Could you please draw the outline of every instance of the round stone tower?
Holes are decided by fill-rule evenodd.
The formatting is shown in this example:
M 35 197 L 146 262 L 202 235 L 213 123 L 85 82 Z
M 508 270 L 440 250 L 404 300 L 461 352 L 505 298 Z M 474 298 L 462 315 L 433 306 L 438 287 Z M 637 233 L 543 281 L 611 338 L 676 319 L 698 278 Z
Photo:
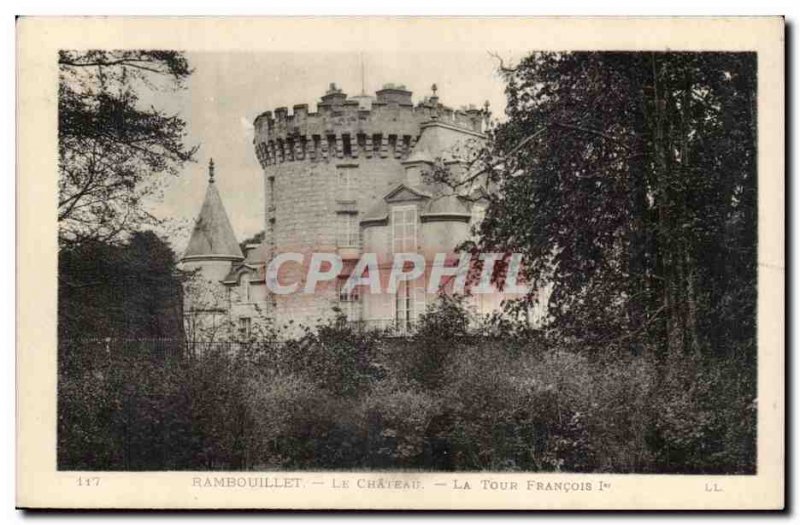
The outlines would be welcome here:
M 208 166 L 209 179 L 204 201 L 194 226 L 186 251 L 180 261 L 181 269 L 193 273 L 193 278 L 184 283 L 184 325 L 187 335 L 192 341 L 209 340 L 216 338 L 225 321 L 229 316 L 229 305 L 228 294 L 221 282 L 231 270 L 231 265 L 242 262 L 244 258 L 215 183 L 214 163 L 212 158 Z
M 291 114 L 285 106 L 263 113 L 255 119 L 254 147 L 265 176 L 265 238 L 267 262 L 281 252 L 338 252 L 346 262 L 359 258 L 361 247 L 360 222 L 371 208 L 401 183 L 407 182 L 407 163 L 416 162 L 412 157 L 424 126 L 433 122 L 477 136 L 482 134 L 486 112 L 475 108 L 455 110 L 442 105 L 435 93 L 415 105 L 412 101 L 412 93 L 403 86 L 387 84 L 373 96 L 362 95 L 350 97 L 332 83 L 317 105 L 317 112 L 311 114 L 307 104 L 295 105 Z M 320 290 L 312 297 L 296 294 L 271 297 L 270 305 L 277 320 L 299 319 L 311 321 L 329 316 L 334 305 L 341 301 L 337 288 L 332 286 L 327 290 Z M 298 265 L 284 264 L 279 278 L 280 282 L 302 282 L 306 270 Z

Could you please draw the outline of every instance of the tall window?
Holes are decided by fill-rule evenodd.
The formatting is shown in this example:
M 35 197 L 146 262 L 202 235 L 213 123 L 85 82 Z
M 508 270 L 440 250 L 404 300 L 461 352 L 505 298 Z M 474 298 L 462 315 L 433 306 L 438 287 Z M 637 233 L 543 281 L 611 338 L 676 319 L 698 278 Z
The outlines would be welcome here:
M 240 301 L 246 303 L 251 301 L 250 284 L 249 276 L 244 273 L 240 277 L 240 281 L 239 285 L 240 289 Z
M 380 153 L 382 140 L 382 135 L 380 134 L 373 134 L 372 143 L 373 149 L 373 153 L 374 155 L 378 155 Z
M 416 205 L 396 207 L 392 209 L 392 221 L 393 251 L 396 253 L 403 253 L 416 252 L 417 246 L 417 220 Z
M 242 336 L 249 337 L 251 333 L 251 318 L 247 317 L 239 317 L 239 331 Z
M 337 243 L 338 247 L 359 247 L 359 230 L 358 215 L 353 213 L 339 213 L 337 216 L 338 225 L 337 226 Z
M 352 156 L 352 149 L 351 138 L 349 134 L 342 134 L 343 151 L 343 155 L 347 157 Z
M 339 306 L 349 322 L 361 321 L 361 301 L 359 288 L 356 287 L 349 291 L 345 291 L 344 286 L 346 282 L 346 278 L 340 278 L 337 282 Z
M 270 176 L 269 178 L 268 176 L 268 184 L 269 190 L 268 201 L 273 207 L 276 200 L 275 197 L 275 180 L 274 176 Z
M 400 282 L 398 288 L 395 309 L 397 325 L 398 330 L 404 333 L 410 331 L 417 320 L 424 312 L 426 305 L 426 293 L 424 288 L 414 286 L 414 283 L 404 282 Z
M 329 157 L 335 157 L 336 155 L 336 136 L 334 135 L 327 135 L 327 141 L 328 147 Z
M 358 133 L 356 137 L 356 140 L 358 148 L 358 152 L 359 154 L 363 154 L 366 150 L 366 135 L 362 133 Z
M 349 201 L 355 200 L 356 196 L 355 187 L 355 169 L 352 167 L 340 167 L 338 171 L 338 200 Z
M 402 282 L 398 288 L 396 300 L 396 316 L 398 329 L 403 332 L 411 329 L 412 311 L 412 306 L 410 290 L 407 282 Z

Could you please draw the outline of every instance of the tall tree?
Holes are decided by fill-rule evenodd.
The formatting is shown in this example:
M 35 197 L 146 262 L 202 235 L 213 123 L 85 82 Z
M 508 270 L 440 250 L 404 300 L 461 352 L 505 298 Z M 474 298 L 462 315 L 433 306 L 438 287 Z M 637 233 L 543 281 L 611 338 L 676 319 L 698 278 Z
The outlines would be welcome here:
M 756 251 L 756 56 L 750 53 L 534 53 L 514 67 L 502 67 L 507 83 L 507 120 L 492 132 L 489 148 L 477 160 L 467 178 L 437 176 L 461 190 L 481 178 L 494 187 L 477 250 L 524 253 L 529 264 L 523 271 L 531 283 L 553 283 L 549 304 L 556 330 L 593 346 L 624 345 L 636 353 L 647 347 L 662 356 L 669 352 L 728 352 L 744 346 L 752 350 L 755 332 Z
M 143 102 L 142 98 L 157 99 L 159 91 L 181 89 L 192 70 L 181 52 L 132 50 L 122 51 L 63 51 L 59 51 L 59 190 L 58 213 L 60 246 L 73 245 L 89 240 L 113 241 L 138 228 L 158 222 L 143 206 L 143 199 L 158 192 L 164 173 L 175 174 L 184 162 L 191 160 L 197 148 L 185 146 L 185 122 L 176 115 L 171 115 Z
M 117 337 L 126 338 L 161 338 L 177 340 L 183 335 L 182 284 L 184 278 L 177 268 L 177 257 L 168 244 L 150 231 L 132 233 L 125 243 L 112 244 L 90 241 L 62 252 L 59 258 L 59 337 L 64 339 Z

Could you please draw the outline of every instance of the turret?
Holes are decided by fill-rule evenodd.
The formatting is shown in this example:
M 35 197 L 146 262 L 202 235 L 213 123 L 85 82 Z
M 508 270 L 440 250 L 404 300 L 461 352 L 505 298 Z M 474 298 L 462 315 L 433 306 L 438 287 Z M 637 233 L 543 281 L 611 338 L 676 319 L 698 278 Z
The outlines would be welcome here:
M 182 266 L 188 270 L 199 269 L 204 277 L 211 281 L 219 281 L 226 275 L 232 262 L 242 261 L 244 257 L 238 244 L 232 227 L 215 183 L 214 162 L 210 159 L 208 169 L 208 184 L 204 200 L 186 250 L 181 260 Z

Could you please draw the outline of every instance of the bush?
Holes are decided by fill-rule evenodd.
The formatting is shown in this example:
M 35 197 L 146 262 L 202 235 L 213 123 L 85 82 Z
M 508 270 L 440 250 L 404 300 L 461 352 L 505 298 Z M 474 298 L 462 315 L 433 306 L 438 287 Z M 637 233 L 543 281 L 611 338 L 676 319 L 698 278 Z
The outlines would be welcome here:
M 572 353 L 550 351 L 532 348 L 524 354 L 516 355 L 508 353 L 500 341 L 490 345 L 479 342 L 461 351 L 458 359 L 451 362 L 444 396 L 453 416 L 454 452 L 457 469 L 500 470 L 585 470 L 591 459 L 590 447 L 585 422 L 589 400 L 589 375 L 584 359 Z
M 166 352 L 144 352 L 139 345 L 125 345 L 115 342 L 113 348 L 106 342 L 92 340 L 66 340 L 59 343 L 58 378 L 58 422 L 57 433 L 59 469 L 80 470 L 139 470 L 191 468 L 197 451 L 193 445 L 193 426 L 190 414 L 190 386 L 185 363 Z
M 439 411 L 439 402 L 428 393 L 409 384 L 403 384 L 393 380 L 386 380 L 379 383 L 373 391 L 363 399 L 360 409 L 363 427 L 367 429 L 369 438 L 369 465 L 378 468 L 417 468 L 424 465 L 427 440 L 427 432 L 432 421 Z
M 380 337 L 375 333 L 354 331 L 340 317 L 328 324 L 322 325 L 315 330 L 307 329 L 302 337 L 284 342 L 275 365 L 299 375 L 333 395 L 352 398 L 367 389 L 380 377 L 382 372 L 376 360 L 379 352 Z
M 747 359 L 671 355 L 661 359 L 646 351 L 639 355 L 613 348 L 590 352 L 523 327 L 506 332 L 496 326 L 480 327 L 480 336 L 470 331 L 471 316 L 458 301 L 442 301 L 424 317 L 418 331 L 412 338 L 392 339 L 380 334 L 354 332 L 337 320 L 290 340 L 258 339 L 203 352 L 192 359 L 170 358 L 141 351 L 62 345 L 59 363 L 59 467 L 87 469 L 384 469 L 676 473 L 754 473 L 756 457 L 755 366 Z
M 651 411 L 651 419 L 647 435 L 648 444 L 653 451 L 653 464 L 649 467 L 654 472 L 719 474 L 724 473 L 755 474 L 755 459 L 756 427 L 755 378 L 753 373 L 736 360 L 714 358 L 705 360 L 694 356 L 681 356 L 681 358 L 672 358 L 664 369 L 663 377 L 650 402 L 661 409 Z

